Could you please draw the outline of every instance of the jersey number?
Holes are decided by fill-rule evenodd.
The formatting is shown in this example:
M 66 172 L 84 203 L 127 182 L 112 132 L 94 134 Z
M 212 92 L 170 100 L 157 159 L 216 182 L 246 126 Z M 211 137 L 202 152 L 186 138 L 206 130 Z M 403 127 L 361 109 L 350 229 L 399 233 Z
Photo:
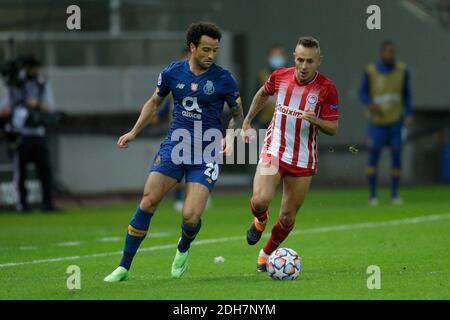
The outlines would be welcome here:
M 217 163 L 209 163 L 207 164 L 206 165 L 207 169 L 205 170 L 204 174 L 209 177 L 214 181 L 217 180 L 219 172 L 219 167 Z

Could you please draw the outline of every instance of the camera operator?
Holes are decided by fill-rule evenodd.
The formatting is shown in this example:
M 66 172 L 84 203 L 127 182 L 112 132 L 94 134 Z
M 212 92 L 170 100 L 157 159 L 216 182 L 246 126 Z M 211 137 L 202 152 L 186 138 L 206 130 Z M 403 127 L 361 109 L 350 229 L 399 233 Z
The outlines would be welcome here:
M 52 194 L 52 177 L 49 156 L 48 144 L 46 134 L 46 127 L 56 121 L 53 113 L 54 105 L 53 95 L 50 86 L 40 72 L 41 63 L 35 56 L 30 55 L 11 63 L 5 75 L 7 87 L 7 93 L 3 98 L 0 105 L 0 116 L 8 117 L 6 134 L 13 157 L 14 179 L 17 195 L 16 210 L 22 212 L 30 211 L 25 184 L 27 173 L 27 166 L 30 162 L 35 164 L 36 171 L 42 187 L 42 211 L 57 211 L 53 203 Z

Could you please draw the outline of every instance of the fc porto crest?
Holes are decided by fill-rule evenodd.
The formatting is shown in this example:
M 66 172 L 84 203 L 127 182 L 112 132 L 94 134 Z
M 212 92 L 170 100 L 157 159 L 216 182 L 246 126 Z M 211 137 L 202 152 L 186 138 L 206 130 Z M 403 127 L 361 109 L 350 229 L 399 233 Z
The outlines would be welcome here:
M 193 91 L 197 91 L 198 89 L 198 84 L 196 83 L 191 83 L 191 90 Z
M 211 80 L 207 80 L 206 84 L 204 85 L 203 90 L 206 95 L 210 95 L 214 93 L 215 89 L 212 81 Z

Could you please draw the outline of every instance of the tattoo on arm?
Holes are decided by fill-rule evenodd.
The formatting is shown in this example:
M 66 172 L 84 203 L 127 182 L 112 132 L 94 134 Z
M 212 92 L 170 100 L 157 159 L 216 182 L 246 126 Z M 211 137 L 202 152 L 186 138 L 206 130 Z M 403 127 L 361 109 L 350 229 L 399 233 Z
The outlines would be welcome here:
M 232 117 L 230 120 L 228 127 L 228 129 L 238 129 L 242 127 L 242 125 L 244 118 L 243 109 L 241 104 L 239 104 L 235 107 L 230 109 L 232 116 Z

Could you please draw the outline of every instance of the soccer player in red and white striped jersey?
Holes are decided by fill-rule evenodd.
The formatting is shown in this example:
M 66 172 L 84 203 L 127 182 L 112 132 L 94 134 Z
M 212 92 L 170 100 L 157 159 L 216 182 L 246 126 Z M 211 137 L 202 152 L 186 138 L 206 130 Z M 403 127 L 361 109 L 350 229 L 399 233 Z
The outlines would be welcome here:
M 268 256 L 282 243 L 294 226 L 297 213 L 303 202 L 313 176 L 317 170 L 318 158 L 317 153 L 318 131 L 334 136 L 338 129 L 338 116 L 339 106 L 337 89 L 332 81 L 317 71 L 321 61 L 320 46 L 318 41 L 311 37 L 301 37 L 294 51 L 295 67 L 277 69 L 255 95 L 243 125 L 243 137 L 247 142 L 250 137 L 248 130 L 253 119 L 262 109 L 269 96 L 276 94 L 276 106 L 272 121 L 267 130 L 264 144 L 254 179 L 252 197 L 250 201 L 250 206 L 254 219 L 247 233 L 247 240 L 250 245 L 257 244 L 267 224 L 268 218 L 268 207 L 276 192 L 277 186 L 283 181 L 283 193 L 281 207 L 278 219 L 273 228 L 269 239 L 259 254 L 257 265 L 257 271 L 265 271 Z

